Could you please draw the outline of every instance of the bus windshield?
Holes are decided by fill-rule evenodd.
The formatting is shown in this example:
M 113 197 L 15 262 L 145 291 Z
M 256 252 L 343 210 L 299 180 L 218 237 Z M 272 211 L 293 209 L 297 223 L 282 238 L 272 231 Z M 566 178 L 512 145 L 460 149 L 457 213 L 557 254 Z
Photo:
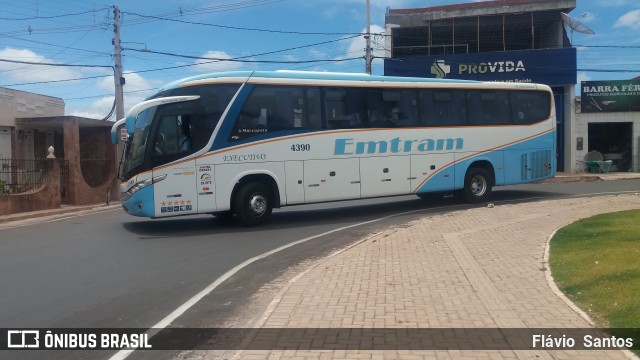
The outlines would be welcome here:
M 128 179 L 139 173 L 180 159 L 202 150 L 209 142 L 216 126 L 231 100 L 239 88 L 240 84 L 208 84 L 200 86 L 196 86 L 173 89 L 158 94 L 143 104 L 148 107 L 135 116 L 135 124 L 132 129 L 128 129 L 129 133 L 128 140 L 125 146 L 120 174 L 120 179 Z
M 149 134 L 153 116 L 157 107 L 153 107 L 143 111 L 137 116 L 136 120 L 134 133 L 130 135 L 124 149 L 124 156 L 121 169 L 120 178 L 128 178 L 132 170 L 142 165 L 144 161 Z

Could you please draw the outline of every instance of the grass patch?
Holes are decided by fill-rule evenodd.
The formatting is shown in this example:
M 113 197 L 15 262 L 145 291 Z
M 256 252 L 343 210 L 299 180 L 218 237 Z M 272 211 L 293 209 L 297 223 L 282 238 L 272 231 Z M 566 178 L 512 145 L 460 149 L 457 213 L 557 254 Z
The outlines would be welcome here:
M 557 285 L 565 294 L 594 320 L 599 327 L 608 328 L 640 328 L 640 210 L 634 210 L 600 215 L 578 221 L 559 230 L 551 240 L 549 261 L 552 274 Z M 640 339 L 635 338 L 634 349 L 638 349 Z M 640 351 L 635 350 L 637 355 Z

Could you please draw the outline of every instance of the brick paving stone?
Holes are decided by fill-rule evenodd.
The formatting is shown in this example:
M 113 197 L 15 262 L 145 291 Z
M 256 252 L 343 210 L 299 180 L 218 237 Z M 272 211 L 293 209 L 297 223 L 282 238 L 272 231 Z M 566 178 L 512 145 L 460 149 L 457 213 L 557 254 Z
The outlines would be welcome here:
M 590 323 L 569 307 L 549 286 L 546 275 L 545 251 L 549 235 L 555 230 L 579 219 L 602 213 L 640 208 L 640 195 L 628 195 L 554 200 L 476 208 L 427 217 L 404 225 L 390 228 L 340 253 L 320 261 L 285 289 L 279 301 L 257 326 L 271 328 L 476 328 L 590 328 Z M 543 350 L 358 350 L 358 342 L 343 342 L 327 338 L 314 339 L 315 344 L 323 343 L 335 346 L 336 350 L 241 351 L 235 355 L 239 358 L 300 359 L 608 359 L 627 359 L 623 351 Z M 505 341 L 487 335 L 481 342 Z M 452 342 L 445 335 L 437 341 Z M 370 344 L 370 340 L 364 340 L 359 344 Z

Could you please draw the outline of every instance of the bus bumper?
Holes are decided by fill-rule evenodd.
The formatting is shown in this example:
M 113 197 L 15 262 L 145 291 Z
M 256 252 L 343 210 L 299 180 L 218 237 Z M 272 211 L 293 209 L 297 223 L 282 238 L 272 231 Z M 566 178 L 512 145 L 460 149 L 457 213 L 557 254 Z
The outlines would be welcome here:
M 154 195 L 153 185 L 150 185 L 143 188 L 127 198 L 123 196 L 121 203 L 124 210 L 129 214 L 134 216 L 155 218 Z

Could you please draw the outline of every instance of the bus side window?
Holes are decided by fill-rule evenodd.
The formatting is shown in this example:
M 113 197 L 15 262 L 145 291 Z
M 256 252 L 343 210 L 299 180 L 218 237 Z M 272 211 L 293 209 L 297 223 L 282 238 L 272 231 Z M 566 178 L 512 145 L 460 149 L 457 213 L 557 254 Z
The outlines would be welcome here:
M 450 117 L 448 121 L 447 125 L 454 126 L 464 126 L 468 125 L 468 121 L 469 111 L 467 107 L 466 100 L 466 90 L 451 90 L 451 102 Z
M 365 89 L 359 88 L 326 88 L 323 90 L 324 96 L 324 113 L 327 129 L 344 129 L 361 128 L 366 125 L 364 121 L 366 112 L 365 106 L 366 98 Z
M 402 90 L 401 93 L 402 97 L 398 103 L 398 114 L 393 113 L 392 115 L 398 119 L 394 122 L 400 127 L 411 127 L 418 126 L 418 116 L 417 95 L 415 91 L 411 90 Z
M 192 139 L 192 150 L 201 150 L 211 139 L 213 132 L 226 108 L 239 88 L 239 84 L 207 84 L 207 85 L 177 88 L 164 95 L 169 96 L 194 95 L 200 95 L 199 99 L 188 104 L 190 117 L 190 123 Z
M 395 100 L 399 100 L 400 96 L 397 92 L 391 93 L 387 91 L 387 95 L 385 100 L 385 90 L 377 88 L 367 89 L 367 95 L 366 99 L 367 103 L 367 112 L 369 123 L 369 127 L 378 128 L 384 128 L 395 127 L 396 125 L 392 118 L 392 114 L 395 104 Z
M 418 91 L 418 111 L 419 117 L 418 126 L 433 126 L 437 124 L 434 118 L 434 108 L 433 91 L 429 89 L 422 89 Z
M 320 92 L 318 88 L 311 87 L 268 85 L 256 85 L 243 106 L 233 128 L 229 141 L 237 141 L 269 132 L 286 130 L 309 129 L 322 129 L 320 110 Z
M 432 95 L 433 95 L 433 106 L 431 109 L 431 119 L 433 119 L 432 125 L 436 126 L 447 125 L 451 120 L 452 116 L 451 112 L 452 102 L 451 91 L 434 91 Z
M 484 90 L 473 91 L 469 90 L 467 94 L 468 100 L 467 104 L 469 108 L 469 120 L 472 125 L 505 125 L 511 123 L 511 115 L 508 92 L 504 91 Z
M 372 88 L 367 90 L 367 113 L 370 127 L 379 128 L 408 127 L 417 125 L 417 104 L 415 91 L 411 90 L 388 89 L 382 88 Z
M 322 129 L 322 124 L 320 92 L 318 88 L 313 87 L 313 88 L 306 88 L 305 106 L 302 118 L 303 122 L 303 128 L 310 129 Z
M 345 103 L 346 107 L 345 109 L 347 122 L 346 123 L 346 128 L 359 128 L 366 127 L 365 116 L 366 118 L 366 90 L 362 88 L 346 88 L 346 99 Z
M 512 114 L 514 123 L 519 124 L 530 124 L 544 120 L 550 116 L 549 111 L 550 111 L 551 103 L 550 97 L 548 93 L 543 91 L 535 91 L 524 90 L 520 91 L 512 91 L 511 94 Z
M 252 92 L 246 101 L 237 118 L 229 140 L 236 141 L 261 134 L 266 133 L 268 129 L 270 118 L 275 107 L 275 95 L 265 87 L 256 85 Z
M 157 157 L 172 156 L 181 153 L 189 152 L 192 148 L 191 139 L 191 132 L 189 115 L 169 115 L 161 117 L 155 138 L 154 156 Z
M 343 123 L 345 120 L 345 93 L 344 89 L 325 89 L 324 94 L 324 105 L 327 128 L 334 129 L 344 128 Z

